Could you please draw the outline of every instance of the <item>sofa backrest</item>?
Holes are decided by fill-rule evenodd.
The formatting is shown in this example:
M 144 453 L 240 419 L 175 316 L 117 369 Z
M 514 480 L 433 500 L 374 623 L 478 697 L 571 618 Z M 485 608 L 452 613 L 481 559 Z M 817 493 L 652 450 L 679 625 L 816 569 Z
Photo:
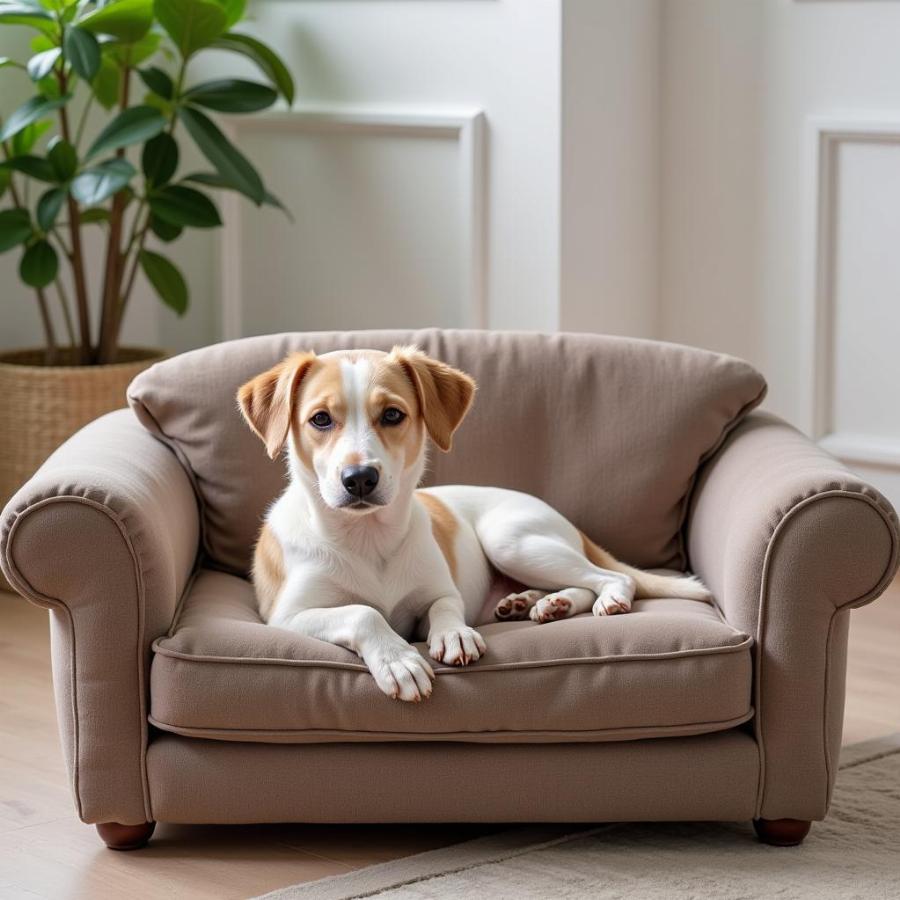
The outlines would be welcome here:
M 411 344 L 475 376 L 479 386 L 474 407 L 456 435 L 449 455 L 432 448 L 426 484 L 463 483 L 501 486 L 529 492 L 546 500 L 612 553 L 637 566 L 686 566 L 681 529 L 691 489 L 700 463 L 716 449 L 731 428 L 762 399 L 767 385 L 761 375 L 742 360 L 673 344 L 587 334 L 551 334 L 429 329 L 425 330 L 296 333 L 248 338 L 206 347 L 160 362 L 138 376 L 129 387 L 128 400 L 143 425 L 173 448 L 191 474 L 201 504 L 204 548 L 211 563 L 228 571 L 246 574 L 264 512 L 285 486 L 284 460 L 269 461 L 262 443 L 244 423 L 234 399 L 240 385 L 293 351 L 311 349 L 320 353 L 345 348 L 390 349 L 394 344 Z

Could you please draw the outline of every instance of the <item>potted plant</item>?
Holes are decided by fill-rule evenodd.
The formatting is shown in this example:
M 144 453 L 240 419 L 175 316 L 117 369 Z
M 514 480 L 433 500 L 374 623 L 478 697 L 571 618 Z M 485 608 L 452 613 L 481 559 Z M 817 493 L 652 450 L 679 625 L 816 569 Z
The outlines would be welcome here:
M 280 206 L 248 159 L 224 135 L 209 113 L 253 113 L 271 106 L 280 97 L 293 102 L 293 78 L 279 57 L 261 41 L 234 29 L 244 16 L 246 0 L 0 0 L 0 23 L 30 29 L 30 59 L 0 58 L 0 77 L 31 79 L 34 96 L 17 107 L 0 111 L 0 252 L 19 253 L 19 279 L 33 291 L 45 346 L 0 354 L 0 507 L 62 441 L 88 421 L 123 404 L 126 384 L 162 352 L 118 346 L 120 331 L 137 279 L 144 276 L 164 304 L 183 316 L 190 300 L 185 278 L 161 250 L 189 228 L 214 228 L 222 223 L 208 188 L 237 191 L 258 205 Z M 263 76 L 260 82 L 230 78 L 191 84 L 189 68 L 199 52 L 215 49 L 248 58 Z M 206 171 L 181 172 L 178 143 L 190 138 L 210 165 Z M 83 239 L 86 229 L 102 230 L 104 252 L 89 259 Z M 93 126 L 98 110 L 105 111 L 101 125 Z

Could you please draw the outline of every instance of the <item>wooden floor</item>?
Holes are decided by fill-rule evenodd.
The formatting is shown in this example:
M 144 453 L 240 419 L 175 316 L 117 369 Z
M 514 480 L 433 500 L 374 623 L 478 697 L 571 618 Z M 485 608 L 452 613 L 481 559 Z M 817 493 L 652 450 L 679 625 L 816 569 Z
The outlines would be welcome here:
M 159 826 L 151 846 L 137 853 L 117 853 L 104 849 L 93 828 L 82 824 L 74 816 L 59 749 L 49 669 L 47 613 L 11 596 L 0 594 L 0 898 L 92 898 L 247 898 L 282 886 L 318 878 L 464 840 L 487 831 L 484 826 L 270 826 L 197 827 Z M 852 743 L 900 730 L 900 582 L 895 582 L 886 596 L 873 605 L 853 613 L 852 619 L 844 741 Z

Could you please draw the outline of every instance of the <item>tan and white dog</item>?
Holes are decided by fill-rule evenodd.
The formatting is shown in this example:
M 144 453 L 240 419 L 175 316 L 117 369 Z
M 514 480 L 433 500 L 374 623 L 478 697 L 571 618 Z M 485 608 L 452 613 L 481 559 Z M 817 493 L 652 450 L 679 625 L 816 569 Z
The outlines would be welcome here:
M 287 446 L 290 484 L 269 510 L 256 547 L 253 575 L 261 615 L 269 623 L 345 647 L 359 655 L 384 693 L 409 702 L 429 697 L 434 676 L 431 666 L 408 641 L 416 634 L 427 639 L 430 657 L 446 665 L 466 665 L 486 653 L 485 641 L 473 626 L 489 619 L 529 618 L 542 623 L 593 610 L 595 616 L 629 612 L 633 597 L 659 596 L 709 600 L 707 589 L 694 578 L 650 574 L 618 562 L 546 503 L 525 493 L 492 487 L 444 486 L 416 490 L 425 469 L 428 436 L 444 452 L 471 404 L 476 385 L 469 376 L 410 347 L 396 347 L 389 353 L 371 350 L 295 353 L 242 386 L 237 396 L 242 413 L 273 459 Z M 495 603 L 490 590 L 499 571 L 513 591 Z

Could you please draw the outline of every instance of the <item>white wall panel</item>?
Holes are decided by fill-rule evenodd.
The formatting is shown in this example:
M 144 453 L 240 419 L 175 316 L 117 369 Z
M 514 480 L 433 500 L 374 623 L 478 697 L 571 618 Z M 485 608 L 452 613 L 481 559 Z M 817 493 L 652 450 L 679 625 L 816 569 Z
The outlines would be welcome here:
M 230 122 L 232 134 L 263 172 L 279 173 L 282 183 L 278 196 L 293 213 L 293 224 L 267 207 L 256 209 L 236 198 L 225 198 L 222 273 L 223 332 L 226 337 L 279 331 L 387 327 L 484 327 L 481 114 L 475 111 L 455 114 L 329 107 Z
M 832 307 L 832 342 L 833 349 L 831 431 L 895 438 L 900 448 L 900 134 L 896 141 L 880 140 L 841 141 L 836 147 L 837 157 L 835 184 Z

